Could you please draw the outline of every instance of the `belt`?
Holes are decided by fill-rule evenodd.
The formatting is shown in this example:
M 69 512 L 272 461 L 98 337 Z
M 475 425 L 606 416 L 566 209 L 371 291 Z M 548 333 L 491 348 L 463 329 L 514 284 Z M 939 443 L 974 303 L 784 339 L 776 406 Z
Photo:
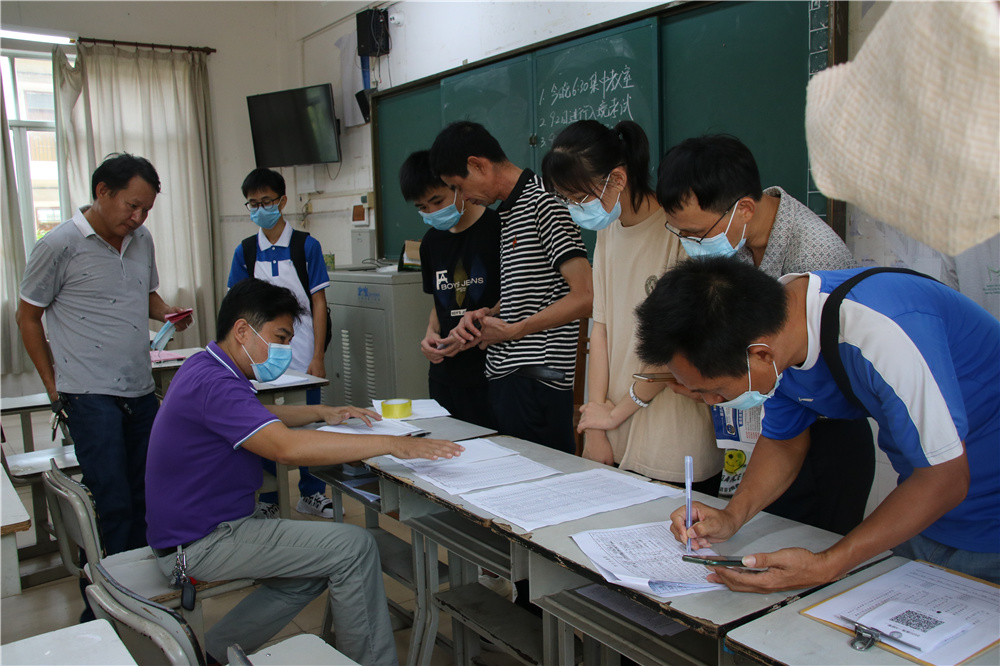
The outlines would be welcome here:
M 527 366 L 522 366 L 516 369 L 512 374 L 542 381 L 566 381 L 566 373 L 543 365 L 531 365 Z
M 151 547 L 152 552 L 158 557 L 164 557 L 173 554 L 177 553 L 177 546 L 167 548 L 157 548 Z M 179 545 L 183 550 L 195 542 L 194 541 Z

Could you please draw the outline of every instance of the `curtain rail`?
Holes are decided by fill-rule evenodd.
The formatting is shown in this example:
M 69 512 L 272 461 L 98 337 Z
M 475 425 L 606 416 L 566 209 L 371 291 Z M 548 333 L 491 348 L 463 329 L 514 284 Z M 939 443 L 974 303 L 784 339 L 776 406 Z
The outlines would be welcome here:
M 83 37 L 76 38 L 76 43 L 105 44 L 115 46 L 157 49 L 162 49 L 172 51 L 177 51 L 200 52 L 208 54 L 215 53 L 217 50 L 209 47 L 200 47 L 169 45 L 161 44 L 131 42 Z

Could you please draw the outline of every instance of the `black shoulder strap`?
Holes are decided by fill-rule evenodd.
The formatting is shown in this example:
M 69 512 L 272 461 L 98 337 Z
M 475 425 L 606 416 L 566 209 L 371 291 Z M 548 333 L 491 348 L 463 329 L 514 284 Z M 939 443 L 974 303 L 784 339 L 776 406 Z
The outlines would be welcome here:
M 843 395 L 854 405 L 863 411 L 868 411 L 854 393 L 844 366 L 839 347 L 840 320 L 839 316 L 841 303 L 854 286 L 861 281 L 875 274 L 888 272 L 909 274 L 933 280 L 930 276 L 906 268 L 884 267 L 876 267 L 861 272 L 848 279 L 832 291 L 824 304 L 821 315 L 820 338 L 821 353 L 832 375 Z
M 246 267 L 248 272 L 248 276 L 252 278 L 254 275 L 254 270 L 256 261 L 257 247 L 257 234 L 246 238 L 242 242 L 243 255 Z
M 290 257 L 300 282 L 308 299 L 310 295 L 308 272 L 305 251 L 305 242 L 310 233 L 298 230 L 293 230 L 289 245 Z

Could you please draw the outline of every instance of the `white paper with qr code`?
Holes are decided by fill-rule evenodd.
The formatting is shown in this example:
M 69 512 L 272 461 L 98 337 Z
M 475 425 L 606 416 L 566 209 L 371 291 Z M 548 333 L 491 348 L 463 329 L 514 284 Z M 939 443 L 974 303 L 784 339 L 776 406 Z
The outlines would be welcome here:
M 802 612 L 806 615 L 853 630 L 855 621 L 884 632 L 882 639 L 884 643 L 920 660 L 938 666 L 953 666 L 1000 641 L 1000 588 L 985 582 L 964 577 L 921 562 L 909 562 L 895 569 Z

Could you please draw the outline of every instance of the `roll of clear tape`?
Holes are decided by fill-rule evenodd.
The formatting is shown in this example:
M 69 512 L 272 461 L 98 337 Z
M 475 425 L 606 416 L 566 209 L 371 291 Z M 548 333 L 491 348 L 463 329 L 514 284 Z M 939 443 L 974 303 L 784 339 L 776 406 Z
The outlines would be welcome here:
M 399 419 L 408 417 L 412 415 L 412 402 L 408 399 L 390 399 L 382 402 L 382 413 L 383 417 L 393 419 Z

